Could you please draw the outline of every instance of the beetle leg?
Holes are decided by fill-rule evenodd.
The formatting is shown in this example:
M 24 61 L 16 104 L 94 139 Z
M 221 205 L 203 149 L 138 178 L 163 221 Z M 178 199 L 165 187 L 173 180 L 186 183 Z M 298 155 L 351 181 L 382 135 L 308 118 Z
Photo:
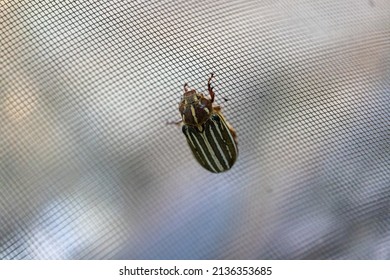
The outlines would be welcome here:
M 214 76 L 214 75 L 212 72 L 208 81 L 208 91 L 210 95 L 211 99 L 211 101 L 210 99 L 211 103 L 213 102 L 215 97 L 215 93 L 213 91 L 213 87 L 211 85 L 211 81 Z
M 221 106 L 219 105 L 214 104 L 213 106 L 213 110 L 218 112 L 221 111 Z
M 169 125 L 173 125 L 171 124 L 176 125 L 180 125 L 182 123 L 182 119 L 175 121 L 167 121 L 166 124 Z

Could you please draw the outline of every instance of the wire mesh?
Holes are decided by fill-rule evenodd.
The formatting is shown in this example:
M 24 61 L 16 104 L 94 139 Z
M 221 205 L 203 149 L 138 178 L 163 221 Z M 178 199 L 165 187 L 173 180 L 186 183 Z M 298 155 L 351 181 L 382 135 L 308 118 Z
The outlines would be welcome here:
M 0 258 L 7 259 L 390 259 L 390 58 L 390 2 L 384 0 L 266 1 L 176 1 L 154 0 L 130 1 L 5 1 L 0 3 Z M 210 72 L 216 73 L 215 88 L 217 101 L 238 135 L 239 157 L 234 167 L 226 173 L 214 174 L 207 172 L 195 161 L 180 129 L 165 123 L 179 119 L 178 106 L 184 82 L 203 92 Z

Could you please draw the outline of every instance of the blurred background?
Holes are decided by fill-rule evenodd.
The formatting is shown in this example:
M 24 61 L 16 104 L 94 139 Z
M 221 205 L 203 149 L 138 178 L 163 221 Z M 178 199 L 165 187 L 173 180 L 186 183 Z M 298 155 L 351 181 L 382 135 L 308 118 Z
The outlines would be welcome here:
M 0 259 L 390 259 L 390 2 L 386 0 L 262 1 L 186 1 L 182 0 L 98 1 L 30 1 L 2 0 L 0 4 Z M 205 93 L 210 72 L 215 72 L 216 101 L 238 133 L 239 158 L 233 168 L 225 173 L 213 174 L 202 168 L 193 157 L 180 128 L 165 123 L 179 119 L 178 105 L 185 83 Z

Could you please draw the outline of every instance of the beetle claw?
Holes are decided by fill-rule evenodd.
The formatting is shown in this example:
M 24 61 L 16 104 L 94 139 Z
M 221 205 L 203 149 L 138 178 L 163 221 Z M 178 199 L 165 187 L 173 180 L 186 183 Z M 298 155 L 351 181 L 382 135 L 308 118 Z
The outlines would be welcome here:
M 210 77 L 208 81 L 208 84 L 210 84 L 212 79 L 214 76 L 213 72 L 212 74 L 211 72 Z

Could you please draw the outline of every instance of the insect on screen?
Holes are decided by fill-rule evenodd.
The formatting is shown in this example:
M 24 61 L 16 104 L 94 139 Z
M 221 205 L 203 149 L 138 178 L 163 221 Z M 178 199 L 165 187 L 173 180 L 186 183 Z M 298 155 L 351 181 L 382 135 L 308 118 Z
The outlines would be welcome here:
M 390 252 L 390 2 L 385 0 L 263 1 L 188 1 L 181 0 L 99 1 L 26 1 L 4 0 L 0 5 L 0 259 L 389 259 Z M 236 131 L 239 154 L 231 170 L 214 174 L 201 166 L 195 158 L 180 127 L 166 124 L 180 119 L 178 107 L 182 96 L 184 82 L 209 98 L 207 83 L 210 73 L 214 73 L 215 102 Z

